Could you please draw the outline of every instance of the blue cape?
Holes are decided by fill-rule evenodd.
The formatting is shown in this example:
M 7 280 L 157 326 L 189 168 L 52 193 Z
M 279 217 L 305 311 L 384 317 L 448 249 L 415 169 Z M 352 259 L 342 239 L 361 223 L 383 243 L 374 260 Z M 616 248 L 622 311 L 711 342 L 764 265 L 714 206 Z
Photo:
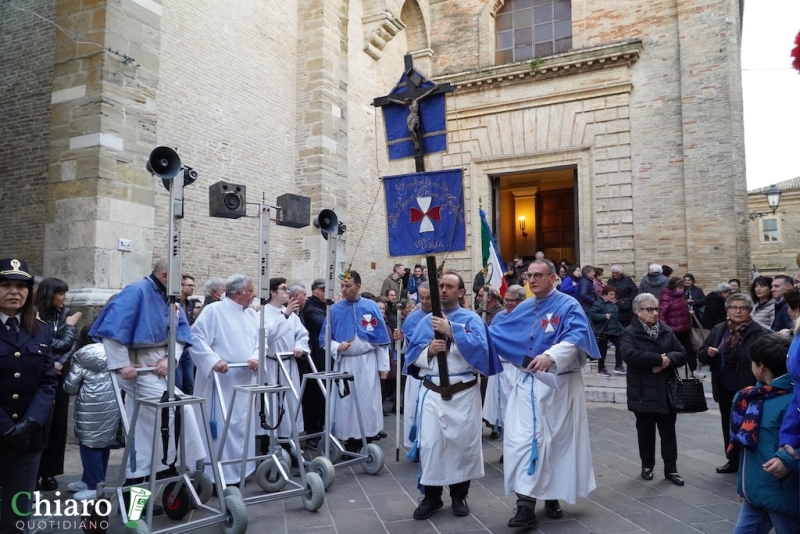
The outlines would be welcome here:
M 492 321 L 489 332 L 498 352 L 507 360 L 518 365 L 523 365 L 525 355 L 533 358 L 558 343 L 564 341 L 571 342 L 592 358 L 599 358 L 599 350 L 597 346 L 591 324 L 577 300 L 558 291 L 553 291 L 549 296 L 542 299 L 532 297 L 522 302 L 509 314 L 499 322 Z
M 427 314 L 420 308 L 409 314 L 405 320 L 402 324 L 402 329 L 403 333 L 407 340 L 411 340 L 410 339 L 416 327 L 419 323 Z
M 485 376 L 490 376 L 502 372 L 502 367 L 484 322 L 476 313 L 459 307 L 443 314 L 451 323 L 454 340 L 462 356 L 472 367 Z M 427 356 L 426 346 L 430 344 L 434 337 L 430 312 L 419 321 L 414 330 L 406 354 L 404 369 L 404 374 L 416 375 L 417 367 L 413 365 L 418 358 Z M 414 367 L 409 374 L 409 367 Z
M 156 346 L 168 342 L 169 306 L 161 289 L 148 277 L 128 285 L 112 300 L 103 309 L 95 321 L 89 333 L 89 337 L 103 337 L 112 339 L 128 347 L 141 347 Z M 191 336 L 187 319 L 181 306 L 178 306 L 179 312 L 176 335 L 178 341 L 190 345 Z
M 382 313 L 374 301 L 360 297 L 355 301 L 341 300 L 330 307 L 331 316 L 332 340 L 339 342 L 350 341 L 356 336 L 369 343 L 380 345 L 386 345 L 391 342 Z M 320 345 L 325 346 L 325 326 L 320 333 Z M 369 321 L 365 316 L 370 315 Z

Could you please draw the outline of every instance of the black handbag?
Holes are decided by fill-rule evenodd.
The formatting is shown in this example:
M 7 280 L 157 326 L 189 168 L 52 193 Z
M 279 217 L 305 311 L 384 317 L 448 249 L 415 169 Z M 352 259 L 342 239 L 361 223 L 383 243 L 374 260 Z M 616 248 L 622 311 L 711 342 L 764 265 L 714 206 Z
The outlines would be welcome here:
M 703 384 L 699 379 L 689 378 L 688 371 L 688 366 L 684 366 L 685 372 L 685 378 L 681 379 L 677 370 L 675 368 L 673 378 L 668 384 L 668 396 L 671 409 L 677 413 L 698 413 L 708 411 Z
M 608 341 L 607 329 L 610 322 L 607 318 L 601 325 L 595 322 L 593 324 L 593 330 L 595 338 L 598 344 L 603 343 L 607 343 Z

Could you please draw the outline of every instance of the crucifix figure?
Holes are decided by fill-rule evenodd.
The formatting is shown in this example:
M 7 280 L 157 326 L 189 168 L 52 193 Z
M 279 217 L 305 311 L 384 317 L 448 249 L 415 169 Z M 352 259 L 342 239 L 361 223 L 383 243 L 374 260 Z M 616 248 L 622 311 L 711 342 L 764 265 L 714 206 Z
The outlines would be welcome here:
M 408 115 L 406 123 L 414 149 L 416 172 L 424 172 L 424 155 L 420 117 L 420 101 L 430 96 L 438 94 L 452 92 L 453 88 L 449 83 L 437 84 L 426 87 L 420 87 L 426 79 L 414 70 L 412 54 L 404 55 L 406 83 L 404 92 L 396 92 L 390 95 L 373 99 L 373 106 L 379 107 L 391 104 L 402 105 L 408 107 Z
M 421 147 L 419 110 L 419 101 L 432 94 L 439 86 L 433 86 L 428 91 L 413 99 L 409 98 L 404 98 L 403 100 L 399 100 L 386 97 L 388 102 L 409 106 L 409 113 L 407 119 L 407 126 L 416 152 L 419 152 Z

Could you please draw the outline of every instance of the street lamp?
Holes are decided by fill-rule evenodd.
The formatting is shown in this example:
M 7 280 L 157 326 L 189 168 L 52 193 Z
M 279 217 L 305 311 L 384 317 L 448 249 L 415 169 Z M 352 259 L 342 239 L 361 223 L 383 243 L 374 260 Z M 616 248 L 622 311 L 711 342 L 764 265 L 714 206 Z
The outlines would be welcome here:
M 749 215 L 750 220 L 754 220 L 768 215 L 774 215 L 779 205 L 781 192 L 774 183 L 768 189 L 765 194 L 767 200 L 768 206 L 771 210 L 771 212 L 754 212 Z
M 525 231 L 526 227 L 526 217 L 524 216 L 520 216 L 519 218 L 518 216 L 519 227 L 521 231 L 522 235 L 525 239 L 528 235 Z

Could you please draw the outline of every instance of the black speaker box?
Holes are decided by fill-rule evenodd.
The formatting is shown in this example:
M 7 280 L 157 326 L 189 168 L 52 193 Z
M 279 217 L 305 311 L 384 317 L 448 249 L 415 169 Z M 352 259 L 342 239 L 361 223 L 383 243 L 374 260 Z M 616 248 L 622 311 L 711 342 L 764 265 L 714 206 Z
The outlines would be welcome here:
M 210 217 L 215 217 L 236 219 L 246 216 L 246 186 L 238 184 L 234 184 L 220 181 L 214 184 L 209 187 L 209 213 Z
M 280 209 L 277 211 L 276 224 L 282 226 L 286 226 L 294 228 L 300 228 L 309 226 L 310 222 L 310 198 L 292 194 L 285 194 L 277 197 L 277 205 Z

